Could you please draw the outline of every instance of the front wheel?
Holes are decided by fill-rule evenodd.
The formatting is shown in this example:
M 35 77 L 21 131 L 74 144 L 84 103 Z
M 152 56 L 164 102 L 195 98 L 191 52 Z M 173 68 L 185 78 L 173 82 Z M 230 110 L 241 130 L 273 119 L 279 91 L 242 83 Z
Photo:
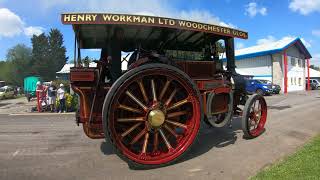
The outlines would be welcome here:
M 256 94 L 254 94 L 247 100 L 243 110 L 242 125 L 242 129 L 246 138 L 253 138 L 257 137 L 263 133 L 265 129 L 264 128 L 267 118 L 267 104 L 263 96 Z
M 176 68 L 168 65 L 154 63 L 140 66 L 127 72 L 118 79 L 113 85 L 106 96 L 103 109 L 103 122 L 106 138 L 113 146 L 117 154 L 131 166 L 141 169 L 148 169 L 167 165 L 175 162 L 184 155 L 194 142 L 197 136 L 203 114 L 200 99 L 200 94 L 192 80 L 183 72 Z

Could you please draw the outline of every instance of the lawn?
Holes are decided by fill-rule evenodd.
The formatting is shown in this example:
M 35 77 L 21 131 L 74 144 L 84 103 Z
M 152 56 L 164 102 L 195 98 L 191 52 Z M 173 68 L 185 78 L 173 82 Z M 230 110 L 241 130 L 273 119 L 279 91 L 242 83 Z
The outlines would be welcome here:
M 272 180 L 277 179 L 285 180 L 283 179 L 292 180 L 317 179 L 320 179 L 320 136 L 316 137 L 297 152 L 280 162 L 275 164 L 268 168 L 260 172 L 255 176 L 251 178 L 253 180 L 268 179 Z

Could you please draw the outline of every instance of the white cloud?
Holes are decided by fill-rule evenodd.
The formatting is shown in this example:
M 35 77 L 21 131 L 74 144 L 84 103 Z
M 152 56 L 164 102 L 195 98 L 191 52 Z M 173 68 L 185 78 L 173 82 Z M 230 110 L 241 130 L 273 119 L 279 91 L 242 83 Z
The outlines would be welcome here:
M 300 38 L 303 43 L 304 44 L 306 48 L 311 48 L 312 47 L 311 42 L 312 41 L 308 41 L 303 38 Z
M 145 15 L 160 16 L 184 19 L 198 21 L 208 23 L 212 23 L 230 27 L 237 27 L 230 23 L 224 22 L 218 17 L 206 10 L 199 9 L 183 10 L 179 10 L 171 6 L 172 3 L 168 0 L 135 0 L 134 2 L 130 0 L 110 0 L 106 1 L 94 0 L 79 0 L 75 4 L 73 0 L 64 0 L 58 1 L 46 0 L 42 0 L 38 2 L 42 5 L 44 12 L 49 8 L 58 8 L 63 12 L 77 11 L 88 12 L 100 12 L 125 13 Z
M 312 34 L 315 36 L 320 37 L 320 30 L 312 30 Z
M 260 45 L 272 43 L 278 41 L 292 41 L 297 38 L 293 36 L 288 35 L 290 36 L 281 37 L 283 38 L 279 39 L 278 39 L 273 36 L 270 35 L 265 38 L 259 39 L 257 40 L 257 44 Z M 308 41 L 303 38 L 300 38 L 300 39 L 305 46 L 306 48 L 310 48 L 312 47 L 311 42 L 312 41 Z
M 257 41 L 258 46 L 259 45 L 272 43 L 277 41 L 278 40 L 274 37 L 270 35 L 265 38 L 259 39 Z
M 24 24 L 20 17 L 15 14 L 8 9 L 4 8 L 1 8 L 0 11 L 0 37 L 12 37 L 16 35 L 19 35 L 23 30 Z
M 0 37 L 13 37 L 17 35 L 20 35 L 23 31 L 27 36 L 31 36 L 34 34 L 38 35 L 42 33 L 44 30 L 44 28 L 37 26 L 32 26 L 26 27 L 24 22 L 22 21 L 20 17 L 13 12 L 6 8 L 1 8 L 0 11 L 0 25 L 1 23 L 0 30 Z
M 45 29 L 43 27 L 35 26 L 28 26 L 30 27 L 26 27 L 24 30 L 25 35 L 30 36 L 37 35 L 37 36 L 43 33 Z
M 236 43 L 236 49 L 242 49 L 246 46 L 244 45 L 246 44 L 242 43 L 238 42 L 240 43 Z
M 319 54 L 315 54 L 313 57 L 313 59 L 318 60 L 320 60 L 320 52 Z
M 245 11 L 245 15 L 247 15 L 251 17 L 255 17 L 258 13 L 259 14 L 263 16 L 266 16 L 267 14 L 267 8 L 265 7 L 259 7 L 257 3 L 253 2 L 249 3 L 249 4 L 244 7 L 246 7 Z
M 303 15 L 307 15 L 313 12 L 320 12 L 320 0 L 291 0 L 289 7 L 292 11 L 297 12 L 298 12 Z

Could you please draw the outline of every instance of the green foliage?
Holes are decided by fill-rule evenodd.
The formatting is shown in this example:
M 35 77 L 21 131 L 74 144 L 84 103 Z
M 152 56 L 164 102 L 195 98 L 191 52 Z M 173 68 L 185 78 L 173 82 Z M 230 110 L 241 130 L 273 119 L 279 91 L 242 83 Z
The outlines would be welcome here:
M 310 69 L 311 68 L 315 70 L 320 71 L 320 67 L 314 65 L 310 65 Z
M 47 36 L 43 33 L 38 36 L 34 35 L 31 39 L 33 49 L 32 50 L 32 55 L 33 67 L 34 73 L 35 73 L 41 77 L 45 81 L 49 81 L 55 79 L 56 73 L 58 71 L 63 67 L 67 60 L 66 55 L 66 49 L 63 45 L 63 37 L 60 31 L 56 29 L 51 29 L 48 36 Z
M 31 39 L 33 49 L 32 50 L 32 54 L 33 54 L 32 58 L 33 64 L 33 72 L 38 75 L 40 76 L 46 81 L 50 79 L 48 75 L 48 69 L 52 68 L 51 67 L 51 64 L 49 60 L 49 56 L 48 52 L 49 48 L 48 39 L 44 33 L 43 33 L 38 36 L 34 35 L 33 36 Z
M 66 102 L 66 106 L 67 112 L 73 112 L 77 111 L 79 107 L 78 106 L 78 96 L 76 94 L 72 95 L 68 93 L 66 93 L 65 96 Z M 59 100 L 57 97 L 56 102 L 56 107 L 59 107 Z
M 31 70 L 31 63 L 32 56 L 31 52 L 32 52 L 30 48 L 23 44 L 19 44 L 9 49 L 6 56 L 7 60 L 6 62 L 2 62 L 0 68 L 1 73 L 0 75 L 1 79 L 5 80 L 9 84 L 21 86 L 23 85 L 23 81 L 24 77 L 30 74 Z
M 268 179 L 272 180 L 277 179 L 281 180 L 288 179 L 288 180 L 295 179 L 320 179 L 320 135 L 313 140 L 313 141 L 309 143 L 303 148 L 293 155 L 289 157 L 283 161 L 274 165 L 259 173 L 251 179 L 255 180 L 262 179 Z
M 8 61 L 0 61 L 0 80 L 3 80 L 7 82 L 5 83 L 11 83 L 9 78 L 10 78 L 10 74 L 12 66 L 12 63 Z

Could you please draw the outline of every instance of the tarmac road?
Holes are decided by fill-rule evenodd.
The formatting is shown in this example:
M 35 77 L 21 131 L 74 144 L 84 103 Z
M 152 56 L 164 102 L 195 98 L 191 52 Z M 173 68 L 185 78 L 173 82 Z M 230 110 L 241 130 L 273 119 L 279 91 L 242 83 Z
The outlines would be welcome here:
M 307 141 L 320 132 L 319 112 L 320 102 L 320 96 L 319 91 L 312 91 L 311 95 L 306 93 L 267 97 L 269 109 L 268 120 L 265 133 L 257 139 L 249 140 L 243 140 L 240 121 L 234 120 L 232 129 L 227 128 L 215 129 L 206 127 L 202 128 L 198 144 L 187 157 L 180 163 L 163 168 L 148 170 L 134 170 L 129 168 L 126 163 L 119 159 L 104 142 L 104 140 L 92 140 L 87 138 L 82 131 L 82 128 L 75 125 L 73 115 L 54 115 L 50 116 L 18 115 L 12 115 L 0 114 L 0 179 L 27 179 L 38 180 L 50 179 L 54 180 L 61 179 L 162 179 L 211 179 L 247 179 L 261 169 L 282 158 L 294 152 Z

